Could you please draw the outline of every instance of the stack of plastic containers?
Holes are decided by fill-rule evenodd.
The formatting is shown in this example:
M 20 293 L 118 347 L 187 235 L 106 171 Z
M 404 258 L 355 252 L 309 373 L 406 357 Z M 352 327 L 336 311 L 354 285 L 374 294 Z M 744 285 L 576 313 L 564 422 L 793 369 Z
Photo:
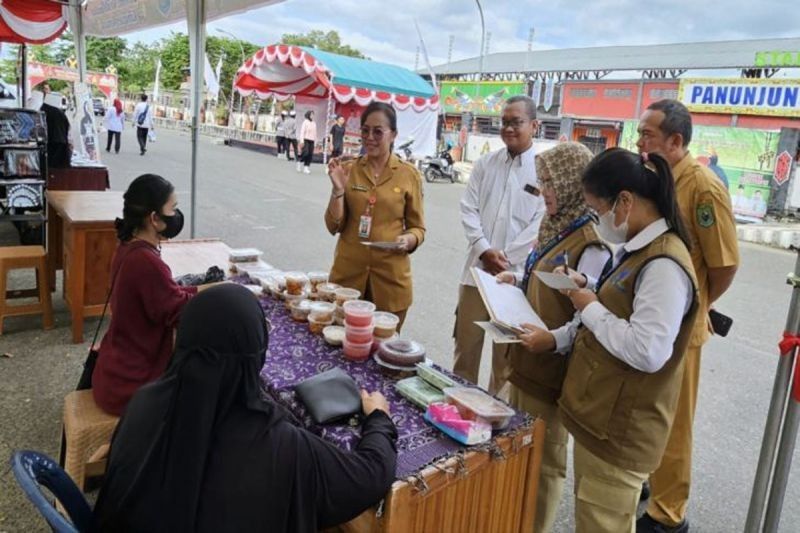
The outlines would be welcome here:
M 343 348 L 345 358 L 355 361 L 365 361 L 372 353 L 373 340 L 375 304 L 362 300 L 350 300 L 344 302 L 342 306 L 345 316 L 345 337 Z

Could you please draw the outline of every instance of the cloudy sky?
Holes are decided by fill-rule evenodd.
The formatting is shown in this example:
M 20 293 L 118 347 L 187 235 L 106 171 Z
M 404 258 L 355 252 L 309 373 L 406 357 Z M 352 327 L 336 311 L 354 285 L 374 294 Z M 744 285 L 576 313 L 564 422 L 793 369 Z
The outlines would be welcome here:
M 526 50 L 530 28 L 535 28 L 534 49 L 581 47 L 620 44 L 646 44 L 789 37 L 800 37 L 800 10 L 792 9 L 789 0 L 483 0 L 490 52 Z M 289 0 L 281 4 L 256 10 L 211 23 L 208 34 L 218 35 L 217 28 L 231 32 L 243 39 L 262 45 L 278 42 L 282 33 L 299 33 L 314 29 L 338 31 L 344 43 L 354 46 L 373 59 L 413 68 L 418 40 L 413 19 L 418 21 L 433 65 L 443 63 L 447 60 L 449 37 L 454 36 L 453 60 L 479 55 L 481 26 L 475 0 Z M 174 31 L 187 31 L 183 23 L 127 36 L 131 40 L 153 41 Z

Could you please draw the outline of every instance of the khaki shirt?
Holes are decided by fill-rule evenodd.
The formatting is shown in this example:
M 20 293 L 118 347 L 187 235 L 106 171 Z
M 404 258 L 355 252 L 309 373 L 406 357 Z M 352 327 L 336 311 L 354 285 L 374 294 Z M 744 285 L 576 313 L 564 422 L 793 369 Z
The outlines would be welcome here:
M 672 170 L 675 180 L 677 201 L 687 229 L 692 239 L 691 257 L 698 283 L 699 297 L 699 310 L 695 329 L 690 342 L 690 346 L 700 346 L 708 340 L 709 336 L 707 315 L 709 310 L 708 293 L 708 269 L 735 266 L 739 265 L 739 256 L 735 222 L 729 193 L 716 175 L 709 169 L 695 160 L 691 155 L 687 154 Z
M 392 155 L 387 166 L 378 178 L 374 178 L 365 156 L 344 165 L 350 174 L 345 191 L 343 220 L 335 220 L 327 209 L 325 213 L 326 228 L 334 235 L 340 233 L 330 277 L 332 282 L 362 291 L 362 295 L 368 294 L 379 310 L 396 312 L 408 309 L 412 302 L 412 281 L 409 254 L 398 254 L 371 248 L 360 244 L 365 241 L 395 241 L 398 236 L 405 233 L 414 234 L 420 246 L 425 236 L 422 181 L 416 168 Z M 359 238 L 359 224 L 361 216 L 366 213 L 369 201 L 374 195 L 375 201 L 372 211 L 372 223 L 369 238 Z

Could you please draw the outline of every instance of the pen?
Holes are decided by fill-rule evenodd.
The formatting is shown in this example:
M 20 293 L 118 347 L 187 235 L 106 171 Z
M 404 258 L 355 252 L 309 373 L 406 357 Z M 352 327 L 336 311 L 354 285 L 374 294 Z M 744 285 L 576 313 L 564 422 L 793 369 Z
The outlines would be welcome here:
M 569 259 L 568 252 L 569 251 L 565 250 L 562 256 L 563 264 L 568 271 L 569 265 Z

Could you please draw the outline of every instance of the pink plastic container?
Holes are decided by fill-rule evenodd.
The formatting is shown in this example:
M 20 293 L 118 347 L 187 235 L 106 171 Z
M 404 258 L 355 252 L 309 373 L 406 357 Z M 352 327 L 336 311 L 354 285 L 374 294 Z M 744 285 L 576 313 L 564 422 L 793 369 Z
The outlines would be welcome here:
M 346 322 L 345 327 L 346 339 L 350 342 L 356 344 L 373 343 L 373 336 L 374 324 L 372 323 L 364 327 L 356 327 Z
M 346 359 L 359 362 L 368 359 L 371 353 L 372 343 L 371 341 L 364 344 L 352 343 L 345 338 L 343 345 L 343 352 Z
M 347 325 L 358 327 L 366 327 L 372 325 L 376 307 L 374 303 L 363 300 L 351 300 L 344 303 L 342 306 L 345 313 L 345 321 Z

